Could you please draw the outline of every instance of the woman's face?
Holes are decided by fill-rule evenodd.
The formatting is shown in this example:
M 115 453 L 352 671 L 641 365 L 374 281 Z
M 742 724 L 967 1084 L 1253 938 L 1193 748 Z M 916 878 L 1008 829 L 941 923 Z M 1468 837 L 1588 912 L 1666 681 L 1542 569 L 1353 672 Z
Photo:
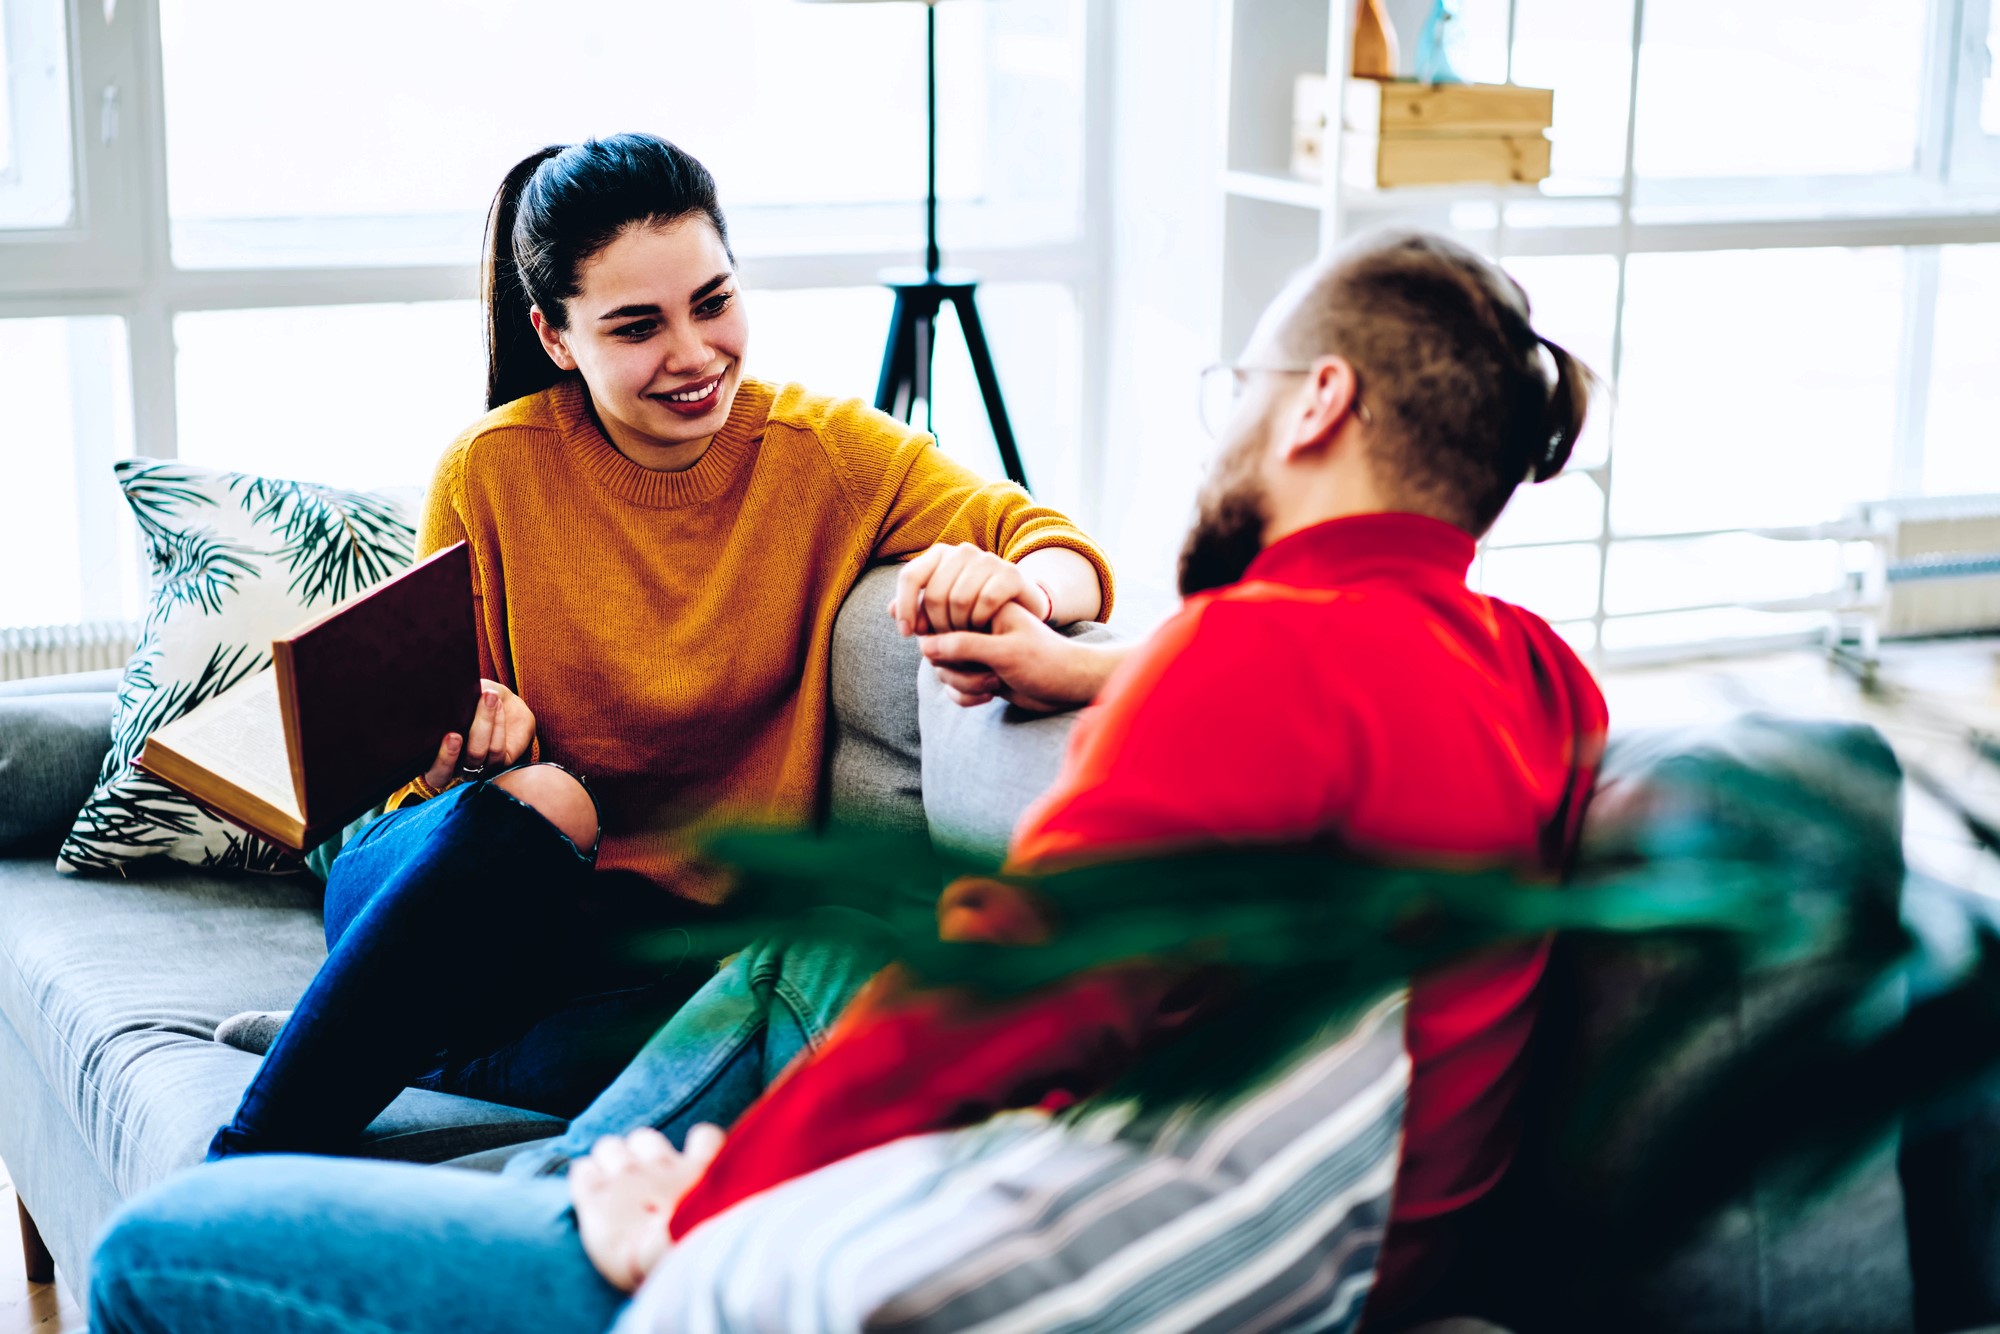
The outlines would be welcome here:
M 581 268 L 579 292 L 566 303 L 567 327 L 557 331 L 535 310 L 533 322 L 557 365 L 581 372 L 597 413 L 611 441 L 636 462 L 655 468 L 691 467 L 728 416 L 740 379 L 748 328 L 731 262 L 714 227 L 705 218 L 691 217 L 662 228 L 631 226 Z

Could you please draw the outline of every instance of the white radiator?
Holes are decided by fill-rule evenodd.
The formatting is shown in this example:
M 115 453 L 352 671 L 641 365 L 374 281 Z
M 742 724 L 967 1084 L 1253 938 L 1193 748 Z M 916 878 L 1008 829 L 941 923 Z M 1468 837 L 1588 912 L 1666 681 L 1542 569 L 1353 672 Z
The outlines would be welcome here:
M 2000 630 L 2000 494 L 1874 501 L 1859 507 L 1855 517 L 1878 547 L 1878 567 L 1873 574 L 1877 629 L 1883 637 L 1903 637 Z
M 138 628 L 134 623 L 114 621 L 40 627 L 0 628 L 0 682 L 68 673 L 124 668 L 135 645 Z

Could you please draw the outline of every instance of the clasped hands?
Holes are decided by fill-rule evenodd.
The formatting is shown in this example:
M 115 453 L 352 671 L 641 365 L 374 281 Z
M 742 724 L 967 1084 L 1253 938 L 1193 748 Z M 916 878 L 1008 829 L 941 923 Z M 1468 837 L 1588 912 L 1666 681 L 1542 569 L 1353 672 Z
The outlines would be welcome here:
M 1102 683 L 1104 666 L 1087 646 L 1073 642 L 1047 624 L 1052 612 L 1049 590 L 1029 578 L 1019 565 L 970 544 L 934 546 L 903 566 L 889 610 L 903 634 L 919 636 L 921 652 L 934 668 L 949 698 L 963 707 L 975 707 L 1000 697 L 1021 708 L 1044 713 L 1089 703 Z

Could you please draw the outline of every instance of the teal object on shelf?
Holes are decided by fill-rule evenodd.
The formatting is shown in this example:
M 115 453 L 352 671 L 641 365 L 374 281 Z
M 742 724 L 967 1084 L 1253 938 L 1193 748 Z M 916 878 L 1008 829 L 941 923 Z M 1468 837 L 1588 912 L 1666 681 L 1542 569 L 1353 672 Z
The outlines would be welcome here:
M 1420 82 L 1430 84 L 1464 83 L 1464 79 L 1452 67 L 1449 50 L 1454 41 L 1458 17 L 1456 0 L 1436 0 L 1421 30 L 1415 60 L 1414 77 Z

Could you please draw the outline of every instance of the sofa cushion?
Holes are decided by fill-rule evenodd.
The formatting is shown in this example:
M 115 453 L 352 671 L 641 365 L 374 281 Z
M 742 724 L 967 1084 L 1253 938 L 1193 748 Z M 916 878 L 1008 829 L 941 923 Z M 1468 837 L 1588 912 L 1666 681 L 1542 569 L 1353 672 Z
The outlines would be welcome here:
M 194 872 L 155 871 L 142 880 L 63 878 L 43 861 L 0 860 L 0 1012 L 29 1048 L 39 1070 L 117 1190 L 125 1196 L 202 1157 L 212 1132 L 232 1113 L 259 1060 L 211 1040 L 217 1022 L 241 1009 L 289 1009 L 325 957 L 316 883 L 307 880 L 247 882 Z M 540 1115 L 413 1089 L 371 1126 L 366 1153 L 431 1161 L 548 1134 L 560 1124 Z
M 110 727 L 117 696 L 108 690 L 37 694 L 21 693 L 0 695 L 0 854 L 53 855 L 77 812 L 90 793 L 110 741 Z
M 1236 1104 L 1137 1122 L 1112 1115 L 1056 1124 L 1037 1113 L 1012 1113 L 963 1130 L 905 1137 L 765 1191 L 695 1228 L 656 1267 L 614 1334 L 702 1328 L 940 1331 L 973 1329 L 1353 1330 L 1358 1323 L 1388 1213 L 1408 1071 L 1399 995 L 1328 1035 L 1281 1075 Z

